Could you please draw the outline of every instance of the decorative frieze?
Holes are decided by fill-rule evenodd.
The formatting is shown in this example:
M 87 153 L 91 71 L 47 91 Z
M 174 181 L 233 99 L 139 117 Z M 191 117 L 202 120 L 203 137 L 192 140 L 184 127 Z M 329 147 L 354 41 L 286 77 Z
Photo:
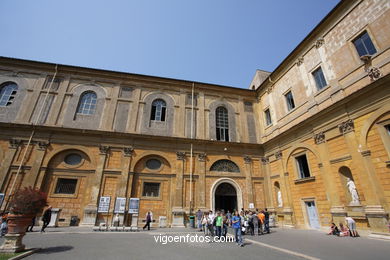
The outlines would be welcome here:
M 18 139 L 10 139 L 9 142 L 9 148 L 13 149 L 17 149 L 22 143 L 22 140 Z
M 45 141 L 39 141 L 38 144 L 38 150 L 43 151 L 45 151 L 49 145 L 49 142 Z
M 125 157 L 131 157 L 133 155 L 134 149 L 134 148 L 130 146 L 131 147 L 124 147 L 123 149 L 123 153 Z
M 267 157 L 261 157 L 261 161 L 263 165 L 270 163 L 269 162 L 269 158 Z
M 177 158 L 177 160 L 185 160 L 185 156 L 186 158 L 185 153 L 186 152 L 176 152 Z
M 108 154 L 110 148 L 109 146 L 105 146 L 101 145 L 100 147 L 99 145 L 99 151 L 101 155 L 105 155 Z
M 276 160 L 280 160 L 282 157 L 282 151 L 278 150 L 280 151 L 275 152 L 275 156 Z
M 314 137 L 315 144 L 317 144 L 317 145 L 325 142 L 325 134 L 322 132 L 315 134 Z
M 323 38 L 320 38 L 316 40 L 315 45 L 315 46 L 317 49 L 321 47 L 324 43 L 325 42 Z
M 198 156 L 198 161 L 203 162 L 207 161 L 206 160 L 207 154 L 205 153 L 199 153 Z
M 245 154 L 244 159 L 245 164 L 248 164 L 252 162 L 252 160 L 247 154 L 246 156 Z
M 354 131 L 354 124 L 352 119 L 350 119 L 346 121 L 338 125 L 338 126 L 340 133 L 344 134 Z

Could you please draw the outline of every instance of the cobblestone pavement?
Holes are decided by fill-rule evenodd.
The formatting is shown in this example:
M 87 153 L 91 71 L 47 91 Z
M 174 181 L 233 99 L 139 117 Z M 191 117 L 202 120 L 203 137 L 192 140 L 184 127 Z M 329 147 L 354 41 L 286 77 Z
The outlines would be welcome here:
M 24 241 L 28 248 L 37 247 L 43 249 L 25 259 L 203 259 L 212 257 L 212 259 L 306 259 L 314 260 L 321 259 L 389 259 L 390 251 L 390 241 L 377 240 L 365 238 L 341 238 L 333 236 L 328 236 L 321 232 L 310 230 L 280 229 L 273 229 L 271 234 L 260 236 L 245 236 L 245 247 L 239 247 L 233 242 L 218 243 L 196 242 L 184 241 L 185 237 L 204 236 L 201 232 L 191 229 L 154 229 L 150 231 L 130 232 L 93 232 L 91 228 L 79 227 L 70 227 L 66 228 L 48 228 L 46 233 L 35 232 L 26 234 Z M 183 243 L 164 243 L 154 241 L 160 235 L 182 236 Z M 4 239 L 0 239 L 1 244 Z

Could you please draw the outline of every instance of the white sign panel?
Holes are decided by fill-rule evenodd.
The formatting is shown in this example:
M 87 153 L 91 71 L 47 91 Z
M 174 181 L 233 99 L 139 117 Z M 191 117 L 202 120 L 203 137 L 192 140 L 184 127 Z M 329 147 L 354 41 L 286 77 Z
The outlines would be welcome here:
M 130 198 L 129 201 L 129 212 L 127 213 L 132 214 L 138 214 L 139 212 L 139 198 Z
M 126 199 L 127 198 L 121 197 L 117 197 L 116 199 L 114 213 L 125 213 Z
M 110 197 L 108 196 L 103 196 L 101 197 L 100 197 L 98 209 L 98 213 L 107 213 L 109 212 L 110 202 Z
M 254 203 L 249 203 L 249 209 L 253 209 L 254 207 Z

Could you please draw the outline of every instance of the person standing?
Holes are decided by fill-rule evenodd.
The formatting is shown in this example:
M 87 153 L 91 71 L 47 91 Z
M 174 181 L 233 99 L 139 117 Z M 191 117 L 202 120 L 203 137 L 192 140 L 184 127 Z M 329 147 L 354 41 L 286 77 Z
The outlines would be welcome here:
M 199 229 L 199 231 L 202 231 L 202 221 L 203 213 L 199 208 L 197 212 L 196 211 L 197 225 Z
M 242 227 L 241 222 L 241 218 L 238 211 L 236 211 L 232 218 L 232 225 L 234 232 L 236 244 L 242 247 L 243 246 L 242 233 L 241 229 Z
M 232 214 L 232 212 L 231 214 L 229 210 L 228 210 L 226 215 L 228 220 L 228 226 L 231 226 Z
M 221 238 L 222 232 L 223 219 L 220 212 L 218 210 L 217 215 L 215 219 L 216 232 L 216 236 L 218 236 L 218 238 Z
M 258 235 L 260 234 L 259 229 L 259 222 L 258 213 L 256 212 L 254 212 L 252 219 L 255 236 L 256 234 Z
M 349 229 L 351 237 L 357 237 L 359 236 L 356 229 L 356 223 L 354 219 L 350 217 L 345 217 L 345 220 Z
M 264 215 L 265 216 L 264 221 L 264 231 L 269 234 L 270 233 L 269 222 L 269 211 L 268 213 L 267 208 L 265 208 Z
M 149 231 L 150 229 L 150 223 L 151 223 L 153 219 L 153 215 L 151 211 L 148 211 L 145 218 L 146 223 L 143 228 L 143 231 L 147 226 L 148 228 Z
M 46 231 L 45 230 L 45 229 L 49 224 L 51 220 L 52 210 L 51 212 L 52 207 L 49 205 L 47 209 L 45 210 L 43 215 L 42 218 L 43 224 L 41 229 L 41 233 Z
M 264 211 L 263 210 L 258 214 L 259 224 L 259 236 L 260 234 L 263 235 L 263 231 L 265 219 Z

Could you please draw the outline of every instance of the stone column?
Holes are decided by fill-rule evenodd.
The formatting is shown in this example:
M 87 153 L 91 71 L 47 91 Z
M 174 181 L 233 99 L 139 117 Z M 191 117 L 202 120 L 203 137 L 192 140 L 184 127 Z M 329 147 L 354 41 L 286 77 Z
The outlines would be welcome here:
M 322 161 L 320 165 L 320 171 L 323 178 L 328 200 L 330 201 L 331 211 L 332 217 L 334 222 L 337 223 L 344 222 L 344 218 L 346 215 L 346 211 L 343 205 L 342 206 L 336 183 L 332 178 L 331 174 L 332 170 L 330 165 L 329 150 L 326 141 L 325 134 L 322 132 L 314 135 L 314 140 L 320 154 Z
M 282 168 L 282 172 L 280 176 L 280 187 L 282 195 L 283 205 L 283 210 L 282 212 L 284 216 L 284 221 L 283 225 L 293 227 L 293 220 L 292 216 L 293 214 L 292 203 L 291 194 L 289 188 L 288 175 L 284 165 L 283 156 L 281 151 L 276 151 L 275 156 L 276 160 L 279 161 L 279 166 L 281 170 Z
M 35 159 L 33 163 L 32 167 L 28 174 L 27 173 L 23 182 L 23 186 L 27 187 L 29 186 L 36 187 L 37 185 L 42 163 L 46 152 L 47 146 L 48 148 L 49 142 L 47 141 L 39 141 L 37 144 L 38 147 L 35 152 Z M 40 185 L 39 188 L 41 187 Z
M 385 204 L 384 197 L 385 199 L 384 193 L 376 174 L 370 158 L 370 151 L 360 151 L 354 131 L 354 124 L 352 118 L 339 124 L 339 131 L 343 134 L 352 157 L 353 164 L 355 165 L 355 170 L 353 174 L 358 176 L 363 191 L 359 191 L 364 193 L 366 205 L 364 211 L 369 222 L 372 231 L 388 232 L 387 221 L 387 216 L 388 216 L 383 207 Z
M 0 187 L 2 192 L 5 193 L 6 191 L 6 187 L 5 187 L 8 177 L 10 171 L 10 167 L 15 157 L 16 153 L 18 149 L 22 143 L 22 141 L 18 139 L 11 139 L 9 142 L 9 149 L 5 154 L 4 160 L 0 166 Z
M 199 155 L 198 153 L 198 168 L 197 166 L 199 178 L 198 181 L 198 206 L 202 211 L 206 211 L 206 190 L 205 192 L 206 186 L 205 176 L 206 174 L 206 156 L 208 156 L 204 153 L 200 153 Z
M 246 187 L 246 196 L 248 204 L 248 208 L 251 203 L 255 204 L 254 203 L 253 189 L 252 180 L 252 159 L 248 156 L 244 156 L 245 173 Z M 244 208 L 246 208 L 245 206 Z
M 106 160 L 107 155 L 109 151 L 109 146 L 100 146 L 99 149 L 100 151 L 98 163 L 96 167 L 95 176 L 91 176 L 89 185 L 90 191 L 90 199 L 87 205 L 84 209 L 84 216 L 81 225 L 86 225 L 88 226 L 95 225 L 96 221 L 99 196 L 101 192 L 101 186 L 104 168 Z
M 119 179 L 118 185 L 116 193 L 116 197 L 124 197 L 127 199 L 126 202 L 126 209 L 128 205 L 128 198 L 127 194 L 129 194 L 128 189 L 130 188 L 131 190 L 131 185 L 128 185 L 130 178 L 131 175 L 129 173 L 130 165 L 132 160 L 132 156 L 134 149 L 131 147 L 124 147 L 123 150 L 121 161 L 121 175 Z M 126 219 L 126 212 L 122 214 L 119 214 L 120 219 L 120 223 L 124 224 Z
M 269 158 L 267 157 L 262 157 L 261 160 L 262 166 L 262 170 L 264 173 L 264 181 L 265 195 L 266 206 L 269 212 L 274 212 L 275 210 L 273 199 L 271 182 L 270 177 L 271 172 L 270 171 L 269 162 Z
M 185 166 L 185 156 L 186 158 L 185 152 L 177 152 L 176 155 L 177 155 L 176 172 L 176 185 L 175 190 L 174 205 L 172 209 L 173 217 L 172 223 L 172 227 L 184 227 L 184 212 L 185 214 L 183 207 L 183 177 Z

